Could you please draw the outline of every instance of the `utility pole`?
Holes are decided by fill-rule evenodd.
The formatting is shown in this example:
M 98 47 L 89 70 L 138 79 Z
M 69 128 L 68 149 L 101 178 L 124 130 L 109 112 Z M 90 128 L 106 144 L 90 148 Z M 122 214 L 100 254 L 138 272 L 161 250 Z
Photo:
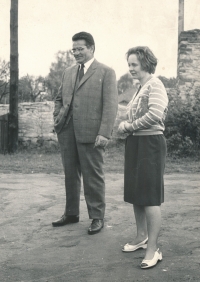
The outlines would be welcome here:
M 18 0 L 11 0 L 10 19 L 10 95 L 9 116 L 9 144 L 8 149 L 9 153 L 14 153 L 18 148 Z
M 180 34 L 183 30 L 184 32 L 184 0 L 179 0 L 179 11 L 178 26 L 178 38 Z

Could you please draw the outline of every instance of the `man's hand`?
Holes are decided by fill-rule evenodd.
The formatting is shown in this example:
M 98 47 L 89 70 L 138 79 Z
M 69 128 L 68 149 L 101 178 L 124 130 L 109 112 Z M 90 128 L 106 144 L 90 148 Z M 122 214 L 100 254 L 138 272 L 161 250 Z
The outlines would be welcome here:
M 101 135 L 97 135 L 95 142 L 95 143 L 94 147 L 101 147 L 105 148 L 106 147 L 108 143 L 108 139 L 105 137 Z
M 58 122 L 58 116 L 54 116 L 54 124 L 57 124 Z
M 118 132 L 123 134 L 124 133 L 131 133 L 133 132 L 133 128 L 130 122 L 126 121 L 124 121 L 119 124 Z

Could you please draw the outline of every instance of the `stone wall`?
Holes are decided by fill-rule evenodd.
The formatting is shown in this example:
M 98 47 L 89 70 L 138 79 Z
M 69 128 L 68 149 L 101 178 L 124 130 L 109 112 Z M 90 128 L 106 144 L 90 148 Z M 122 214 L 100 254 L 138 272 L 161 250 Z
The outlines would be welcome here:
M 40 102 L 30 103 L 28 102 L 24 103 L 20 103 L 18 108 L 19 120 L 19 141 L 22 145 L 27 146 L 31 145 L 36 146 L 41 146 L 41 142 L 45 143 L 45 145 L 50 146 L 57 144 L 57 137 L 54 132 L 53 123 L 53 116 L 54 102 Z M 8 113 L 9 109 L 9 105 L 0 104 L 0 115 Z
M 191 95 L 193 95 L 195 88 L 200 86 L 200 32 L 199 28 L 194 30 L 186 31 L 181 32 L 180 37 L 179 35 L 178 57 L 178 66 L 177 70 L 178 82 L 178 91 L 182 98 L 186 98 L 185 97 L 187 93 Z
M 46 101 L 48 102 L 40 102 L 30 103 L 28 102 L 24 103 L 20 103 L 18 108 L 19 110 L 18 115 L 19 113 L 19 141 L 22 145 L 26 147 L 30 146 L 35 147 L 39 147 L 43 145 L 47 147 L 57 146 L 57 136 L 54 131 L 53 122 L 53 118 L 54 102 Z M 122 119 L 124 119 L 125 111 L 125 106 L 119 105 L 117 116 L 114 127 L 113 138 L 123 138 L 117 132 L 118 126 Z M 9 109 L 9 105 L 0 104 L 0 115 L 8 113 Z

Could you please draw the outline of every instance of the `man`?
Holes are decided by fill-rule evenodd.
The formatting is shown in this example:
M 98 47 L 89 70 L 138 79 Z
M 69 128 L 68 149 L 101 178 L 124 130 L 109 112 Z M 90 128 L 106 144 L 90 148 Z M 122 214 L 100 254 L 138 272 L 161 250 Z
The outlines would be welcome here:
M 75 223 L 79 222 L 79 210 L 81 179 L 81 173 L 83 177 L 84 193 L 89 215 L 92 222 L 88 230 L 88 234 L 93 234 L 97 233 L 102 229 L 104 224 L 105 202 L 105 187 L 103 167 L 103 159 L 106 145 L 111 137 L 113 127 L 116 116 L 118 103 L 118 98 L 115 72 L 110 68 L 98 62 L 94 59 L 95 43 L 91 34 L 85 32 L 81 32 L 76 34 L 72 37 L 73 45 L 72 51 L 78 64 L 74 66 L 67 68 L 64 72 L 58 94 L 55 101 L 55 109 L 54 113 L 55 129 L 61 149 L 62 160 L 65 174 L 66 206 L 64 214 L 59 220 L 52 223 L 54 227 L 62 226 L 71 223 Z

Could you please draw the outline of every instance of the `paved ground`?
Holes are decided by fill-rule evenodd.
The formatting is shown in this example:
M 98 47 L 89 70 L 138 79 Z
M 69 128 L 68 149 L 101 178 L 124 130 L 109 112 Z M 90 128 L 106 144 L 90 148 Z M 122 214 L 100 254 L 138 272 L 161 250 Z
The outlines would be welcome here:
M 126 254 L 121 251 L 121 247 L 132 239 L 135 233 L 135 224 L 131 205 L 123 203 L 123 174 L 106 174 L 107 188 L 107 208 L 104 229 L 98 234 L 91 236 L 87 234 L 87 229 L 90 224 L 83 195 L 81 197 L 81 217 L 79 223 L 58 228 L 53 228 L 50 223 L 63 214 L 65 196 L 63 187 L 64 175 L 42 174 L 21 175 L 17 174 L 0 174 L 0 181 L 0 282 L 34 281 L 49 282 L 60 282 L 64 281 L 71 282 L 125 282 L 148 281 L 152 282 L 183 281 L 200 281 L 200 219 L 199 214 L 200 192 L 200 175 L 184 175 L 178 174 L 166 175 L 165 202 L 162 206 L 163 221 L 161 233 L 159 239 L 159 246 L 163 253 L 163 261 L 154 268 L 147 270 L 140 270 L 139 265 L 144 255 L 144 250 L 139 250 L 133 253 Z

